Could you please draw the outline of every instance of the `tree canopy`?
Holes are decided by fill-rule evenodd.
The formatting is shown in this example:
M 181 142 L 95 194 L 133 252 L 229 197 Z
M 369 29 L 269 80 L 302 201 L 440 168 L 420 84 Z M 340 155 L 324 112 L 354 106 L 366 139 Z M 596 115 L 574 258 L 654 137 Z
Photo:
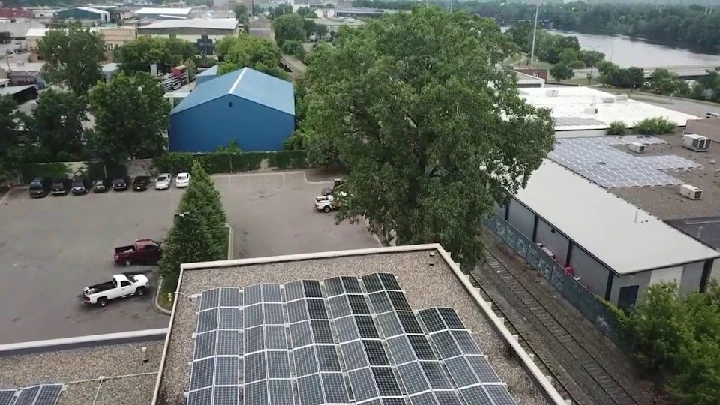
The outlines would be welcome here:
M 38 54 L 44 60 L 43 73 L 48 81 L 52 83 L 62 84 L 75 93 L 81 95 L 86 94 L 89 89 L 102 79 L 101 62 L 105 59 L 104 48 L 104 42 L 101 35 L 86 28 L 72 27 L 67 29 L 50 30 L 45 36 L 37 41 Z
M 248 34 L 241 34 L 237 37 L 225 37 L 218 46 L 222 49 L 222 58 L 223 62 L 220 66 L 219 73 L 224 74 L 244 67 L 248 67 L 256 70 L 276 77 L 285 78 L 286 74 L 280 67 L 281 52 L 277 45 L 270 40 Z
M 96 124 L 92 139 L 92 143 L 99 156 L 107 161 L 116 162 L 132 157 L 143 158 L 153 156 L 163 150 L 166 142 L 163 134 L 168 129 L 170 105 L 164 97 L 164 87 L 147 73 L 128 74 L 119 72 L 110 83 L 99 83 L 92 91 L 90 97 L 90 109 L 96 119 Z
M 182 62 L 193 58 L 197 53 L 197 49 L 195 45 L 187 41 L 175 38 L 168 38 L 145 36 L 141 36 L 136 39 L 125 44 L 114 50 L 115 61 L 120 64 L 120 68 L 124 71 L 129 72 L 149 72 L 151 65 L 156 64 L 162 69 L 176 66 L 182 64 Z
M 387 15 L 356 30 L 341 30 L 334 47 L 320 46 L 313 53 L 304 80 L 307 86 L 305 118 L 301 124 L 310 150 L 331 151 L 320 155 L 338 159 L 349 168 L 344 210 L 338 214 L 338 220 L 369 220 L 375 233 L 386 239 L 396 236 L 398 244 L 440 242 L 464 267 L 473 266 L 482 255 L 480 245 L 481 221 L 492 211 L 494 202 L 502 200 L 519 188 L 552 148 L 554 139 L 553 124 L 548 110 L 532 108 L 518 96 L 514 76 L 498 67 L 513 46 L 493 21 L 460 12 L 451 14 L 434 7 L 416 7 L 411 12 Z
M 307 34 L 305 30 L 305 20 L 299 14 L 293 13 L 287 13 L 289 14 L 284 14 L 273 21 L 273 27 L 275 35 L 275 39 L 278 45 L 282 46 L 285 41 L 292 40 L 304 41 Z
M 23 132 L 21 126 L 21 114 L 16 110 L 17 105 L 11 96 L 0 96 L 0 180 L 8 178 L 14 173 L 20 158 L 20 145 L 23 138 Z
M 67 91 L 53 89 L 49 89 L 41 93 L 37 101 L 37 107 L 32 114 L 25 119 L 25 127 L 30 144 L 37 146 L 34 154 L 36 161 L 49 162 L 79 160 L 85 158 L 86 151 L 84 143 L 85 139 L 85 130 L 82 124 L 87 121 L 87 98 Z

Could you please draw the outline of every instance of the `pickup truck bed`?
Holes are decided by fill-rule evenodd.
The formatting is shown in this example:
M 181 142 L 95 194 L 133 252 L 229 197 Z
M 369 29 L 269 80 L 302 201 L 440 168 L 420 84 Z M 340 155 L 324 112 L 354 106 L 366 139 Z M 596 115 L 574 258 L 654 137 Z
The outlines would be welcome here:
M 79 298 L 83 304 L 93 305 L 96 304 L 103 307 L 111 300 L 137 295 L 141 296 L 145 294 L 149 288 L 149 280 L 143 273 L 137 272 L 127 272 L 115 275 L 112 280 L 107 282 L 98 284 L 84 288 L 82 293 Z

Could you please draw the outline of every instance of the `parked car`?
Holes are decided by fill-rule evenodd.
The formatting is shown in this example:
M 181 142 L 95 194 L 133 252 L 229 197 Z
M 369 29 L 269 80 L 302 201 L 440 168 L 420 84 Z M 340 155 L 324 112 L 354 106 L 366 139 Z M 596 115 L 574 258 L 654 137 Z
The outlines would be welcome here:
M 184 188 L 188 186 L 189 184 L 190 178 L 190 174 L 186 172 L 183 172 L 178 174 L 175 180 L 175 186 L 178 188 Z
M 115 254 L 114 258 L 115 264 L 129 266 L 135 264 L 143 264 L 156 265 L 161 258 L 162 252 L 161 242 L 157 242 L 150 239 L 137 239 L 134 244 L 118 247 L 115 248 Z
M 116 191 L 124 191 L 128 189 L 128 186 L 130 182 L 130 177 L 128 176 L 124 176 L 113 180 L 113 190 Z
M 324 211 L 325 213 L 329 213 L 330 211 L 342 208 L 342 205 L 338 198 L 331 194 L 332 195 L 328 195 L 320 196 L 316 197 L 315 208 L 320 211 Z M 345 197 L 346 195 L 343 191 L 336 194 L 339 197 Z
M 169 189 L 172 181 L 172 176 L 168 173 L 162 173 L 156 178 L 155 183 L 155 189 L 158 190 L 165 190 Z
M 48 195 L 51 191 L 52 183 L 52 179 L 48 177 L 37 177 L 30 182 L 29 189 L 29 194 L 31 198 L 42 198 Z
M 150 177 L 148 176 L 136 176 L 133 182 L 133 191 L 146 191 L 150 182 Z
M 149 290 L 149 282 L 148 277 L 141 273 L 128 272 L 119 274 L 113 276 L 112 280 L 84 288 L 82 293 L 79 297 L 83 304 L 94 305 L 105 307 L 109 301 L 120 298 L 123 298 L 135 295 L 142 296 Z
M 93 191 L 96 193 L 104 193 L 109 191 L 112 185 L 112 182 L 108 179 L 98 179 L 100 180 L 96 180 L 93 184 Z
M 68 177 L 64 177 L 54 179 L 52 184 L 51 191 L 52 195 L 68 195 L 72 186 L 72 182 Z
M 72 184 L 72 188 L 71 190 L 73 195 L 83 195 L 89 192 L 91 187 L 91 183 L 89 179 L 82 177 L 78 178 L 75 178 Z

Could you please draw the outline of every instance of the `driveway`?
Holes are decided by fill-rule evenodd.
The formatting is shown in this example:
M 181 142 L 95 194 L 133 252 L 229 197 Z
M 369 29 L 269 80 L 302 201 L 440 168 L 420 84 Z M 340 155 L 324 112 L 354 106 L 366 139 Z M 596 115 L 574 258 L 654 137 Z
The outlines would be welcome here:
M 85 286 L 109 280 L 112 275 L 125 270 L 113 265 L 113 247 L 127 244 L 140 237 L 163 238 L 172 222 L 174 211 L 181 194 L 177 191 L 157 191 L 92 194 L 81 196 L 48 197 L 34 200 L 27 198 L 27 191 L 17 190 L 0 209 L 0 339 L 0 343 L 9 343 L 167 327 L 169 318 L 154 311 L 150 296 L 136 297 L 112 303 L 105 308 L 88 308 L 81 305 L 77 297 Z M 154 267 L 133 267 L 132 270 L 146 271 L 156 286 L 156 272 Z
M 228 220 L 233 226 L 235 233 L 234 253 L 236 258 L 260 257 L 375 247 L 380 246 L 375 238 L 367 232 L 364 225 L 353 225 L 346 223 L 335 225 L 334 215 L 316 211 L 314 201 L 324 187 L 332 187 L 333 181 L 319 182 L 307 182 L 304 172 L 272 172 L 266 173 L 213 176 L 216 186 L 221 193 Z

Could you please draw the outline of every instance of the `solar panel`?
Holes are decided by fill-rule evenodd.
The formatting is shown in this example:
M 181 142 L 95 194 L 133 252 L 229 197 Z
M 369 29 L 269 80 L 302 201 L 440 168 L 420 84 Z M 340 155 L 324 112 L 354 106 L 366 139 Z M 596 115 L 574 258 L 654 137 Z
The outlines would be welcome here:
M 362 281 L 366 291 L 370 293 L 384 290 L 382 283 L 378 274 L 372 274 L 370 275 L 366 275 L 362 277 Z
M 215 387 L 213 395 L 214 397 L 214 405 L 239 405 L 243 404 L 239 401 L 240 391 L 240 387 L 236 385 L 234 386 L 221 386 Z
M 63 384 L 49 384 L 40 386 L 40 390 L 35 399 L 34 405 L 55 405 L 59 398 L 61 392 L 63 388 Z
M 215 360 L 215 378 L 214 385 L 239 385 L 239 359 L 236 355 L 231 357 L 217 357 Z
M 304 280 L 283 284 L 257 284 L 241 289 L 224 287 L 205 291 L 201 294 L 188 392 L 188 405 L 286 404 L 291 405 L 359 403 L 365 405 L 445 404 L 451 405 L 483 403 L 485 399 L 489 405 L 515 405 L 511 397 L 453 308 L 431 308 L 414 313 L 395 276 L 389 273 L 378 273 L 361 277 L 336 277 L 320 281 Z M 34 397 L 26 405 L 54 405 L 33 403 Z
M 213 382 L 213 378 L 215 358 L 206 358 L 208 359 L 198 360 L 193 362 L 192 365 L 190 381 L 190 391 L 212 386 Z
M 375 382 L 373 373 L 370 368 L 362 368 L 348 372 L 349 378 L 355 397 L 356 402 L 359 402 L 378 397 L 379 395 L 379 390 Z
M 262 284 L 262 298 L 263 302 L 282 302 L 281 289 L 279 284 Z
M 325 373 L 321 374 L 323 390 L 325 396 L 326 402 L 332 404 L 332 403 L 341 404 L 348 403 L 350 402 L 346 388 L 344 378 L 342 373 Z
M 319 405 L 325 403 L 322 386 L 322 382 L 320 378 L 320 374 L 314 374 L 299 378 L 298 379 L 297 383 L 298 385 L 298 391 L 300 395 L 300 402 L 304 405 Z
M 211 404 L 213 395 L 212 396 L 213 388 L 206 388 L 204 389 L 190 392 L 188 398 L 188 405 L 204 405 Z
M 340 276 L 339 277 L 326 279 L 323 282 L 325 289 L 325 294 L 327 297 L 331 297 L 345 293 L 344 290 Z
M 216 331 L 212 331 L 205 333 L 196 335 L 195 342 L 194 359 L 200 359 L 212 356 L 214 356 L 216 347 L 216 339 L 217 341 Z
M 16 392 L 16 390 L 0 390 L 0 405 L 10 405 L 10 404 L 14 398 L 14 396 Z
M 323 298 L 320 282 L 316 280 L 303 280 L 303 285 L 305 296 L 309 298 L 312 297 L 316 297 Z
M 259 284 L 249 286 L 244 289 L 244 305 L 247 306 L 257 304 L 262 302 L 262 286 L 263 285 Z
M 202 292 L 200 302 L 200 310 L 202 311 L 207 309 L 214 308 L 218 307 L 219 301 L 219 289 L 213 289 L 207 290 Z
M 236 308 L 242 306 L 242 294 L 239 289 L 235 288 L 221 288 L 220 290 L 219 307 L 234 307 Z
M 358 294 L 363 292 L 358 279 L 354 277 L 341 277 L 343 285 L 347 294 Z
M 386 290 L 401 290 L 400 286 L 397 280 L 395 275 L 388 273 L 378 273 L 379 277 L 383 285 Z
M 269 380 L 268 384 L 269 404 L 278 404 L 282 405 L 287 404 L 294 404 L 294 398 L 291 380 L 287 379 L 282 379 L 280 380 Z
M 291 378 L 289 360 L 287 351 L 268 351 L 267 356 L 268 378 Z

